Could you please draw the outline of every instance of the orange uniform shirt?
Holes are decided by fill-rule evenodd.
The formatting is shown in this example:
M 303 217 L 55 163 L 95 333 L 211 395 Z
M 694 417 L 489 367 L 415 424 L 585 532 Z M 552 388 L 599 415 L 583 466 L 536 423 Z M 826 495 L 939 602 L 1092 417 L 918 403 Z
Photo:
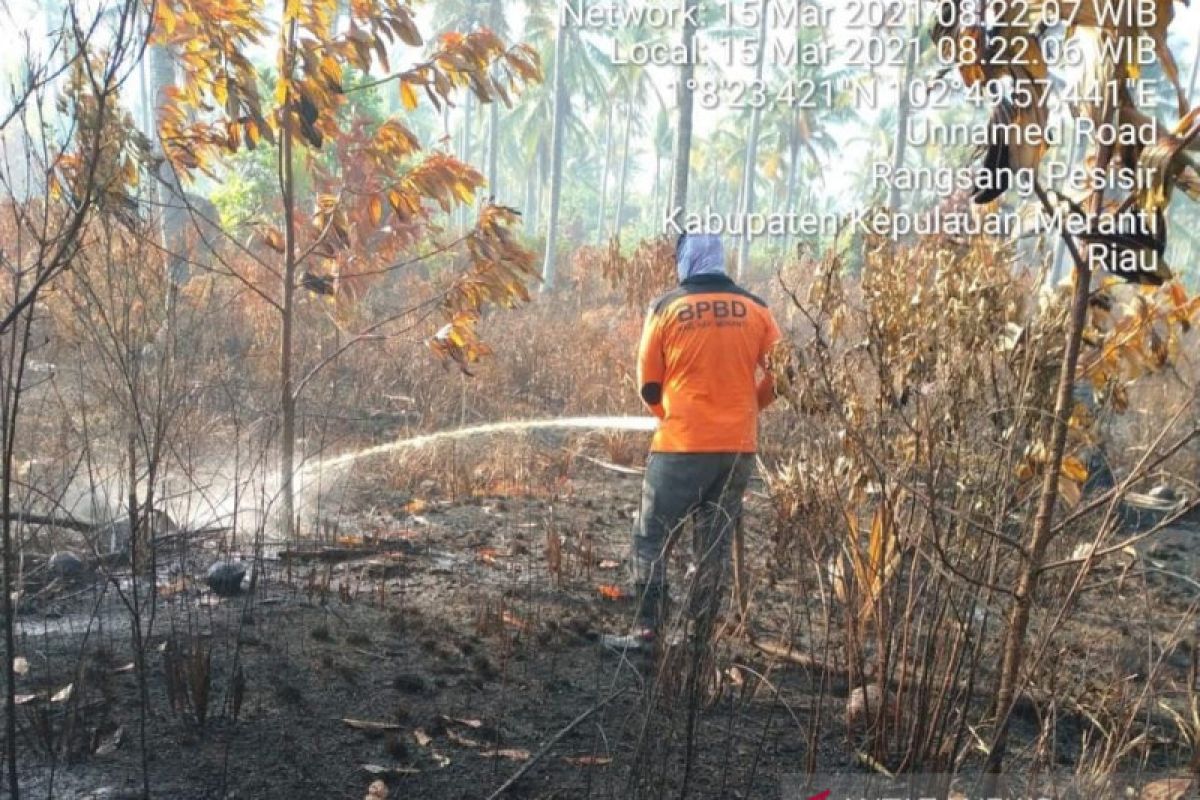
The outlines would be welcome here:
M 774 399 L 774 383 L 764 368 L 761 379 L 757 373 L 770 349 L 780 338 L 779 328 L 764 302 L 723 275 L 698 275 L 684 281 L 679 287 L 656 300 L 650 307 L 640 342 L 638 360 L 638 383 L 643 401 L 661 421 L 651 444 L 652 452 L 751 453 L 757 450 L 757 414 Z

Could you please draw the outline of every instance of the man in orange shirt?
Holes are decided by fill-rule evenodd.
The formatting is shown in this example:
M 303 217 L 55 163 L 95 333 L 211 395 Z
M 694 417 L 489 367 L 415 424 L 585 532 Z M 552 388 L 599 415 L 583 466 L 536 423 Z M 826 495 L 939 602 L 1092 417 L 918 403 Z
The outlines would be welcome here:
M 638 351 L 638 384 L 642 400 L 660 420 L 647 462 L 639 518 L 633 535 L 632 560 L 638 612 L 632 635 L 607 638 L 608 645 L 638 649 L 652 642 L 662 621 L 667 590 L 665 571 L 666 549 L 672 533 L 694 515 L 695 578 L 688 592 L 688 614 L 695 622 L 712 621 L 719 606 L 733 536 L 757 447 L 757 415 L 775 398 L 774 383 L 765 363 L 769 350 L 780 338 L 779 328 L 763 301 L 735 284 L 727 275 L 719 236 L 683 234 L 676 245 L 678 287 L 655 300 L 649 308 Z

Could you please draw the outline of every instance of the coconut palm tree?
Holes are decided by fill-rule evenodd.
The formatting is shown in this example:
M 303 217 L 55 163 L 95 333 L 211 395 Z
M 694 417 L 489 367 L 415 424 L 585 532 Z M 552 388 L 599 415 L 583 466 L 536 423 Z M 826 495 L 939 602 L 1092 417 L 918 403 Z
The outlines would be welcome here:
M 499 194 L 498 152 L 500 147 L 500 103 L 494 100 L 490 104 L 488 126 L 487 161 L 487 174 L 489 190 L 493 197 Z M 507 40 L 509 35 L 501 0 L 491 0 L 489 8 L 488 26 L 499 36 Z
M 563 172 L 563 153 L 566 139 L 573 136 L 572 126 L 583 132 L 586 139 L 591 139 L 590 131 L 572 110 L 571 96 L 578 93 L 585 97 L 597 97 L 603 94 L 604 82 L 596 66 L 605 56 L 594 43 L 570 26 L 565 15 L 554 13 L 554 19 L 549 18 L 540 4 L 531 7 L 524 38 L 544 54 L 548 44 L 553 43 L 552 54 L 546 70 L 551 76 L 551 126 L 549 153 L 549 200 L 547 212 L 546 239 L 542 270 L 542 291 L 549 291 L 555 288 L 557 245 Z
M 751 112 L 750 127 L 747 137 L 741 196 L 741 212 L 743 219 L 747 219 L 754 211 L 755 189 L 755 181 L 757 170 L 757 156 L 763 109 L 763 103 L 754 103 Z M 767 31 L 767 23 L 770 15 L 765 4 L 759 10 L 760 21 L 755 59 L 755 81 L 761 83 L 763 79 L 766 47 L 768 42 Z M 751 237 L 748 232 L 743 232 L 739 240 L 736 271 L 738 280 L 742 278 L 748 260 Z
M 741 208 L 741 192 L 744 185 L 745 152 L 747 143 L 746 128 L 743 115 L 736 116 L 730 115 L 722 118 L 716 129 L 704 139 L 701 147 L 696 148 L 696 173 L 699 182 L 695 195 L 707 197 L 707 206 L 722 214 L 728 214 Z
M 656 115 L 652 134 L 649 143 L 652 152 L 654 164 L 651 204 L 651 212 L 657 226 L 663 202 L 661 195 L 665 184 L 662 173 L 662 164 L 664 159 L 669 157 L 673 136 L 669 113 L 666 108 L 660 108 Z
M 606 96 L 606 108 L 604 132 L 604 156 L 600 190 L 600 197 L 599 208 L 595 226 L 596 239 L 597 243 L 602 239 L 605 225 L 607 206 L 607 193 L 612 157 L 612 136 L 616 106 L 615 98 L 620 85 L 619 79 L 614 79 L 612 86 Z
M 641 133 L 645 127 L 645 108 L 651 96 L 655 98 L 660 111 L 665 111 L 666 105 L 664 98 L 660 94 L 649 70 L 643 66 L 629 66 L 623 68 L 621 74 L 621 84 L 625 115 L 620 174 L 618 181 L 616 209 L 612 225 L 612 234 L 618 236 L 622 228 L 630 165 L 632 161 L 631 154 L 631 138 L 635 128 Z
M 680 66 L 680 73 L 676 85 L 676 102 L 678 117 L 674 147 L 672 175 L 672 189 L 668 206 L 671 217 L 677 221 L 680 214 L 686 209 L 688 198 L 688 185 L 692 146 L 695 65 L 688 58 L 687 63 Z M 691 52 L 696 34 L 696 27 L 691 20 L 699 6 L 699 0 L 684 0 L 683 6 L 684 20 L 681 36 L 681 42 L 686 52 Z
M 554 53 L 553 102 L 553 116 L 550 155 L 550 194 L 546 243 L 542 271 L 542 291 L 550 291 L 554 289 L 556 278 L 556 248 L 558 231 L 562 174 L 563 141 L 566 130 L 565 122 L 568 111 L 567 87 L 565 78 L 566 72 L 567 43 L 569 36 L 566 15 L 560 15 Z
M 911 113 L 911 94 L 908 88 L 912 82 L 916 67 L 916 47 L 907 47 L 897 102 L 896 125 L 892 156 L 892 174 L 896 175 L 904 164 L 908 138 L 908 126 Z M 897 184 L 893 181 L 887 201 L 888 208 L 894 211 L 899 210 L 900 198 Z M 919 22 L 914 20 L 912 36 L 915 40 L 920 34 Z

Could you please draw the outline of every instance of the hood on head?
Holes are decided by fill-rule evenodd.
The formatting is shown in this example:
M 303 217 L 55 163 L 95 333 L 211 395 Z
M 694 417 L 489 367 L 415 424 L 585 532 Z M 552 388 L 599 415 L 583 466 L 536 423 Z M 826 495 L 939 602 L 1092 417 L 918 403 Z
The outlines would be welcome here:
M 712 234 L 683 234 L 677 244 L 676 250 L 677 274 L 680 281 L 700 275 L 726 275 L 723 248 L 719 235 Z

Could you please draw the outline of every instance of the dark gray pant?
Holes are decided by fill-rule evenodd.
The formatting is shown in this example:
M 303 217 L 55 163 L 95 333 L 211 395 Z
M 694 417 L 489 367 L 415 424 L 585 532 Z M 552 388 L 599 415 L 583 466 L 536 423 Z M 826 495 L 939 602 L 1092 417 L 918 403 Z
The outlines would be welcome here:
M 710 620 L 719 606 L 728 567 L 731 541 L 742 510 L 742 500 L 754 463 L 754 454 L 722 453 L 670 453 L 652 452 L 648 458 L 642 492 L 641 509 L 633 536 L 632 558 L 635 586 L 639 600 L 638 620 L 641 625 L 658 627 L 667 591 L 665 550 L 672 535 L 690 516 L 694 516 L 693 546 L 696 571 L 688 602 L 688 613 L 694 618 L 704 612 Z

